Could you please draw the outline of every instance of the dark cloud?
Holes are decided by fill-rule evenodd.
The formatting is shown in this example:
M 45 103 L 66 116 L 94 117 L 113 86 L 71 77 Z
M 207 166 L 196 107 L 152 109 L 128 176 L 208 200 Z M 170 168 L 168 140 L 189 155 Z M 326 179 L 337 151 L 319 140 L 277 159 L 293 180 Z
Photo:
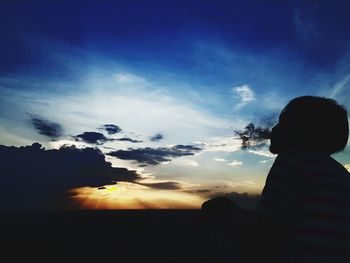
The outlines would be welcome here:
M 55 140 L 62 136 L 62 132 L 63 130 L 60 124 L 52 122 L 42 119 L 38 117 L 33 117 L 32 116 L 31 121 L 34 127 L 39 133 L 52 139 L 53 140 Z
M 270 128 L 268 128 L 256 127 L 253 123 L 249 123 L 242 131 L 235 131 L 235 134 L 239 136 L 242 141 L 242 149 L 245 149 L 253 147 L 260 147 L 266 144 L 267 140 L 270 139 L 271 132 Z
M 193 151 L 192 152 L 203 150 L 202 149 L 196 146 L 190 145 L 175 145 L 177 146 L 170 147 L 170 148 L 175 150 L 179 152 Z
M 14 147 L 0 146 L 0 184 L 1 188 L 0 195 L 0 208 L 9 209 L 51 209 L 68 207 L 69 196 L 67 190 L 82 186 L 100 187 L 120 181 L 126 181 L 133 182 L 140 178 L 136 172 L 125 168 L 116 168 L 111 166 L 111 163 L 105 161 L 104 155 L 98 149 L 92 148 L 87 148 L 79 149 L 74 146 L 69 147 L 65 146 L 57 150 L 45 150 L 40 144 L 36 143 L 31 146 L 21 147 Z
M 192 193 L 197 193 L 204 194 L 205 192 L 205 194 L 210 193 L 211 193 L 211 190 L 209 189 L 199 189 L 195 190 L 189 190 L 185 192 Z
M 75 140 L 78 141 L 82 141 L 91 144 L 97 144 L 99 145 L 104 143 L 108 141 L 126 141 L 134 143 L 139 143 L 143 142 L 143 141 L 131 139 L 132 138 L 127 138 L 127 137 L 115 139 L 113 138 L 107 138 L 104 134 L 97 132 L 84 132 L 84 133 L 74 136 Z
M 151 139 L 149 140 L 153 141 L 153 142 L 162 140 L 164 138 L 162 134 L 159 133 L 155 135 L 149 138 Z
M 157 189 L 168 190 L 174 190 L 181 189 L 182 187 L 180 183 L 171 181 L 166 181 L 168 182 L 149 183 L 140 183 L 139 181 L 139 184 L 153 188 Z
M 112 124 L 105 124 L 102 129 L 106 130 L 108 134 L 114 134 L 118 133 L 122 131 L 123 130 L 116 125 Z
M 199 189 L 201 190 L 197 190 L 194 192 L 199 193 L 208 193 L 212 191 L 209 189 Z
M 125 138 L 127 137 L 123 138 L 115 139 L 117 141 L 126 141 L 134 143 L 139 143 L 143 142 L 143 141 L 131 139 L 132 138 Z
M 77 135 L 74 137 L 77 141 L 81 141 L 92 144 L 101 144 L 105 142 L 114 139 L 109 139 L 102 134 L 103 133 L 93 132 L 84 132 L 84 133 Z
M 194 194 L 200 195 L 206 198 L 211 198 L 211 197 L 213 194 L 211 189 L 194 189 L 190 190 L 186 190 L 183 192 Z
M 170 161 L 170 158 L 176 157 L 193 155 L 196 152 L 200 151 L 202 149 L 196 146 L 188 145 L 177 145 L 172 147 L 168 147 L 150 148 L 150 147 L 134 149 L 123 150 L 119 150 L 106 154 L 108 155 L 116 157 L 120 159 L 127 160 L 133 160 L 137 162 L 141 165 L 157 165 L 163 162 Z

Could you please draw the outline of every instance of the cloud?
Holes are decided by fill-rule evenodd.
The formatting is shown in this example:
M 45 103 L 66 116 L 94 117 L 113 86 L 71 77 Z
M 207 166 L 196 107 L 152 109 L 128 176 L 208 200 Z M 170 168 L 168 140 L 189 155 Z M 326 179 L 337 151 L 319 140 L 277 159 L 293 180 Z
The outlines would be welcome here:
M 235 130 L 235 134 L 239 136 L 242 141 L 242 145 L 241 148 L 244 149 L 253 148 L 251 147 L 258 148 L 266 145 L 266 141 L 270 139 L 271 132 L 270 128 L 267 128 L 257 127 L 253 124 L 255 123 L 249 123 L 244 129 L 243 131 L 239 131 Z
M 227 160 L 223 158 L 213 158 L 214 161 L 221 162 L 227 162 Z
M 343 91 L 343 90 L 348 89 L 348 88 L 350 84 L 350 74 L 349 74 L 344 77 L 340 81 L 336 83 L 331 91 L 331 95 L 330 93 L 329 97 L 335 99 L 337 95 Z
M 201 148 L 191 145 L 175 145 L 177 146 L 168 147 L 150 148 L 150 147 L 134 149 L 122 150 L 117 150 L 106 154 L 115 157 L 125 160 L 133 160 L 142 165 L 157 165 L 161 163 L 167 162 L 171 160 L 170 158 L 192 155 L 197 152 L 201 151 Z
M 123 137 L 125 138 L 113 139 L 116 141 L 126 141 L 134 143 L 139 143 L 144 142 L 140 140 L 136 140 L 129 138 Z
M 240 101 L 239 102 L 236 106 L 237 109 L 242 107 L 255 100 L 255 94 L 253 90 L 247 85 L 245 83 L 245 85 L 234 87 L 231 89 L 232 93 L 233 93 L 238 97 Z
M 184 192 L 193 193 L 204 194 L 209 195 L 207 194 L 211 193 L 212 190 L 210 189 L 198 189 L 194 190 L 187 190 Z
M 42 119 L 38 117 L 33 117 L 32 116 L 31 121 L 34 127 L 39 133 L 52 139 L 53 140 L 55 140 L 62 136 L 62 132 L 63 130 L 60 124 L 52 122 Z
M 233 152 L 237 151 L 241 149 L 241 140 L 237 138 L 231 136 L 229 137 L 218 137 L 212 138 L 202 142 L 196 142 L 196 144 L 200 146 L 203 150 L 203 152 Z
M 228 165 L 235 167 L 241 166 L 243 163 L 243 162 L 237 160 L 233 160 L 233 161 L 227 164 Z
M 105 124 L 102 129 L 106 130 L 108 133 L 109 134 L 114 134 L 118 133 L 122 131 L 123 130 L 116 125 L 112 124 Z
M 110 163 L 105 161 L 104 155 L 98 149 L 90 148 L 79 149 L 74 146 L 66 147 L 62 147 L 57 150 L 45 150 L 39 143 L 35 143 L 30 146 L 22 147 L 14 147 L 0 146 L 0 183 L 1 187 L 0 196 L 1 200 L 0 207 L 8 209 L 30 209 L 34 208 L 47 209 L 66 208 L 69 204 L 69 197 L 68 190 L 83 186 L 99 187 L 121 181 L 128 182 L 133 182 L 140 178 L 136 171 L 120 168 L 112 167 Z
M 184 166 L 198 167 L 199 165 L 199 163 L 197 161 L 188 159 L 186 158 L 178 158 L 180 159 L 172 160 L 171 163 L 173 165 Z M 170 163 L 170 162 L 165 162 L 162 164 L 166 164 L 165 165 Z
M 78 141 L 82 141 L 91 144 L 101 144 L 109 140 L 113 140 L 114 139 L 109 139 L 105 137 L 102 133 L 94 132 L 84 132 L 84 133 L 74 136 L 74 138 Z
M 79 78 L 57 83 L 49 78 L 45 80 L 33 75 L 35 81 L 16 75 L 11 76 L 12 80 L 17 78 L 19 83 L 26 83 L 28 89 L 18 92 L 10 88 L 0 89 L 0 93 L 4 94 L 0 102 L 0 106 L 4 109 L 12 104 L 17 112 L 9 114 L 4 110 L 0 117 L 6 113 L 5 120 L 19 121 L 23 113 L 29 108 L 33 109 L 33 114 L 37 115 L 43 112 L 63 125 L 67 134 L 75 135 L 87 131 L 85 127 L 99 127 L 105 131 L 98 130 L 107 136 L 103 124 L 115 124 L 124 131 L 131 131 L 142 136 L 153 135 L 161 131 L 165 136 L 166 144 L 187 144 L 199 139 L 211 137 L 215 134 L 219 135 L 228 134 L 231 130 L 231 121 L 228 117 L 217 114 L 213 111 L 205 109 L 193 101 L 193 97 L 189 96 L 184 99 L 180 91 L 172 93 L 168 92 L 173 87 L 185 84 L 177 82 L 169 86 L 168 82 L 152 82 L 146 79 L 144 85 L 131 85 L 117 84 L 113 78 L 113 72 L 97 66 L 96 71 L 102 75 L 95 75 L 88 72 L 78 72 L 84 76 L 83 81 Z M 61 93 L 56 92 L 56 85 L 68 90 L 72 86 L 76 87 L 75 92 Z M 43 87 L 50 86 L 47 92 L 37 92 L 38 86 Z M 80 68 L 78 63 L 74 68 Z M 128 137 L 135 139 L 130 135 L 124 135 Z M 88 101 L 90 106 L 86 107 Z
M 254 182 L 249 180 L 244 180 L 246 181 L 242 181 L 242 183 L 250 184 L 251 185 L 255 185 L 255 183 Z
M 167 181 L 169 182 L 165 182 L 149 183 L 145 183 L 139 182 L 138 184 L 146 186 L 157 189 L 170 190 L 174 190 L 181 189 L 182 187 L 181 183 L 177 182 Z
M 248 149 L 247 151 L 250 153 L 261 156 L 266 157 L 273 158 L 277 157 L 269 151 L 267 150 L 260 150 L 262 149 L 254 150 Z
M 150 138 L 151 141 L 156 142 L 154 141 L 159 141 L 163 139 L 163 135 L 159 133 L 151 137 Z
M 198 167 L 199 165 L 199 163 L 194 160 L 184 160 L 180 163 L 186 166 Z

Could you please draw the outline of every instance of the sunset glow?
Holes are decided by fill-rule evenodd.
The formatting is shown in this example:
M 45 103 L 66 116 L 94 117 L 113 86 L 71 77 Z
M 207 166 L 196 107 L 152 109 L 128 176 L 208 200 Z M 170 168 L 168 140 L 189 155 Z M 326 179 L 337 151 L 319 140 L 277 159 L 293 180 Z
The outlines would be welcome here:
M 82 208 L 87 209 L 198 209 L 205 200 L 203 197 L 193 194 L 171 190 L 159 190 L 155 191 L 151 188 L 136 184 L 119 182 L 116 186 L 105 186 L 105 189 L 86 187 L 75 189 L 71 191 L 74 195 L 72 199 L 80 204 Z

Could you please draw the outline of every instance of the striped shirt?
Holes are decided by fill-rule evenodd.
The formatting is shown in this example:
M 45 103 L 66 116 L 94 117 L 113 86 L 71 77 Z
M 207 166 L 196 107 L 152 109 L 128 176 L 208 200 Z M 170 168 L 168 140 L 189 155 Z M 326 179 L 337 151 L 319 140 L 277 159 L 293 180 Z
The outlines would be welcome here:
M 336 263 L 345 262 L 350 262 L 350 174 L 342 165 L 326 154 L 317 152 L 295 151 L 290 151 L 278 155 L 268 175 L 257 210 L 257 215 L 270 222 L 271 230 L 274 225 L 282 227 L 286 234 L 277 242 L 280 246 L 279 253 L 275 254 L 274 262 L 332 262 Z M 264 236 L 268 237 L 267 229 Z

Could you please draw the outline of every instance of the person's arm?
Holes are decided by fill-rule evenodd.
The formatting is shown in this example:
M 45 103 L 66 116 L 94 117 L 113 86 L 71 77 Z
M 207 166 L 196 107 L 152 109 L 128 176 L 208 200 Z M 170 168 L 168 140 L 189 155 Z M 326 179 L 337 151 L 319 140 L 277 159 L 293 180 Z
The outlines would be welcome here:
M 253 223 L 253 213 L 250 211 L 242 208 L 233 201 L 223 196 L 221 197 L 214 198 L 203 203 L 201 211 L 203 228 L 202 228 L 204 235 L 203 240 L 207 242 L 204 249 L 208 262 L 220 262 L 231 261 L 246 262 L 246 254 L 251 252 L 251 231 Z M 250 245 L 250 250 L 248 253 L 248 248 Z

